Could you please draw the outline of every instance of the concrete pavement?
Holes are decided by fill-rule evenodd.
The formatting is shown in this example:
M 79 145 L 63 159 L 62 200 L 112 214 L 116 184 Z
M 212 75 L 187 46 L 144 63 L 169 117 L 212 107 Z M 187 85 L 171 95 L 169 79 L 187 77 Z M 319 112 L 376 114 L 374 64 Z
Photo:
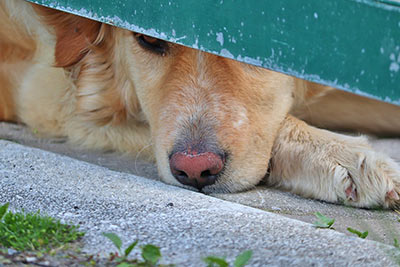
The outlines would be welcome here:
M 173 263 L 179 266 L 202 266 L 201 258 L 210 255 L 227 256 L 230 260 L 240 252 L 250 248 L 254 253 L 250 266 L 290 266 L 388 266 L 397 264 L 400 259 L 399 249 L 381 243 L 345 235 L 333 230 L 316 229 L 309 224 L 266 211 L 212 197 L 175 187 L 127 173 L 115 171 L 68 157 L 2 140 L 0 140 L 0 203 L 10 202 L 13 209 L 38 210 L 65 221 L 81 225 L 81 229 L 87 232 L 84 241 L 86 252 L 105 254 L 115 249 L 100 233 L 105 232 L 114 232 L 121 236 L 125 244 L 136 239 L 140 240 L 142 244 L 151 243 L 161 247 L 164 263 Z M 264 203 L 274 201 L 274 197 L 279 196 L 280 200 L 271 211 L 284 213 L 283 203 L 287 202 L 293 213 L 317 211 L 313 205 L 328 205 L 321 202 L 300 199 L 289 194 L 272 191 L 271 200 L 262 195 Z M 261 198 L 259 190 L 244 193 L 247 206 Z M 384 211 L 383 220 L 391 219 L 392 213 Z M 337 205 L 337 212 L 347 209 Z M 356 213 L 360 211 L 363 216 L 364 210 L 350 209 Z M 304 206 L 304 201 L 311 201 L 309 206 Z

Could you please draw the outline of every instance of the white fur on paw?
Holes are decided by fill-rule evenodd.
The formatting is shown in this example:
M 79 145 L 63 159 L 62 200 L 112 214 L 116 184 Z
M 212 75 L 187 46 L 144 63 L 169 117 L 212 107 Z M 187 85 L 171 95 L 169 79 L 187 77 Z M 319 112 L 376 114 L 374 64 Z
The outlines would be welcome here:
M 342 200 L 345 204 L 353 206 L 369 208 L 382 206 L 386 208 L 391 207 L 395 207 L 400 205 L 400 166 L 387 156 L 369 149 L 359 149 L 351 154 L 352 150 L 344 151 L 342 155 L 338 156 L 338 165 L 335 169 L 335 181 L 340 181 L 336 187 L 338 198 Z

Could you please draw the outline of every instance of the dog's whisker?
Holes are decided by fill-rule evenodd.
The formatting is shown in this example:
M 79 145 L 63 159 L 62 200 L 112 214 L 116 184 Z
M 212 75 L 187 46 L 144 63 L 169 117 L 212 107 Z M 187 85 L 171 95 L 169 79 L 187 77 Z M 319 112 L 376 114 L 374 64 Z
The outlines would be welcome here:
M 139 158 L 141 153 L 145 150 L 153 145 L 153 143 L 151 142 L 147 145 L 146 145 L 139 150 L 137 154 L 136 152 L 135 161 L 134 159 L 135 172 L 138 173 L 137 164 L 137 162 Z

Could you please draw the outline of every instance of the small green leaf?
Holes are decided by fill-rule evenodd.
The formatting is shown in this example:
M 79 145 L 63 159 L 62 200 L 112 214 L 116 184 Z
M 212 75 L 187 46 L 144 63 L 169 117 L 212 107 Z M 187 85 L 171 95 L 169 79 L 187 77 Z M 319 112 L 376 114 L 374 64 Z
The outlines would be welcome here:
M 8 209 L 9 205 L 9 203 L 6 203 L 6 204 L 0 207 L 0 221 L 6 213 Z
M 117 267 L 132 267 L 136 265 L 134 265 L 129 263 L 123 262 L 119 264 L 118 263 Z
M 155 265 L 161 257 L 161 254 L 159 248 L 153 245 L 149 244 L 147 245 L 145 245 L 142 249 L 142 256 L 145 261 Z
M 335 221 L 336 220 L 325 216 L 319 212 L 316 212 L 315 215 L 316 216 L 318 220 L 315 223 L 314 221 L 314 226 L 320 228 L 331 228 Z
M 113 233 L 102 233 L 102 235 L 109 239 L 118 249 L 120 251 L 122 244 L 122 242 L 118 235 L 117 235 Z
M 137 245 L 138 241 L 137 239 L 136 241 L 135 241 L 130 245 L 126 248 L 124 252 L 126 254 L 123 256 L 127 257 L 131 252 L 136 245 Z
M 359 231 L 355 229 L 348 227 L 347 230 L 352 233 L 357 235 L 359 237 L 363 239 L 365 239 L 368 235 L 368 231 L 362 232 Z
M 365 239 L 368 235 L 368 231 L 366 231 L 362 233 L 360 237 L 360 238 Z
M 395 237 L 394 240 L 394 247 L 399 248 L 400 248 L 400 246 L 397 239 Z
M 350 232 L 359 236 L 361 235 L 361 232 L 355 229 L 349 227 L 346 229 Z
M 250 259 L 252 255 L 252 251 L 250 250 L 246 250 L 248 251 L 245 251 L 236 257 L 234 264 L 234 267 L 242 267 L 246 265 Z
M 203 260 L 206 264 L 207 262 L 208 267 L 212 267 L 216 266 L 221 267 L 228 267 L 228 264 L 225 259 L 213 256 L 209 256 L 203 259 Z
M 329 224 L 328 226 L 327 224 L 316 221 L 316 222 L 313 223 L 314 227 L 321 228 L 329 228 Z

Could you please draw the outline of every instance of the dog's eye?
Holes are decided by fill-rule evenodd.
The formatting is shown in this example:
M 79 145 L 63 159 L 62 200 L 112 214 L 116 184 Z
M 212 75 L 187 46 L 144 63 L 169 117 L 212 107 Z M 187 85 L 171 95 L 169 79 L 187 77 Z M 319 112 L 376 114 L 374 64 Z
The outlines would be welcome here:
M 136 34 L 135 36 L 140 46 L 150 51 L 158 54 L 164 56 L 166 55 L 168 48 L 168 43 L 165 41 L 155 38 L 140 34 Z

